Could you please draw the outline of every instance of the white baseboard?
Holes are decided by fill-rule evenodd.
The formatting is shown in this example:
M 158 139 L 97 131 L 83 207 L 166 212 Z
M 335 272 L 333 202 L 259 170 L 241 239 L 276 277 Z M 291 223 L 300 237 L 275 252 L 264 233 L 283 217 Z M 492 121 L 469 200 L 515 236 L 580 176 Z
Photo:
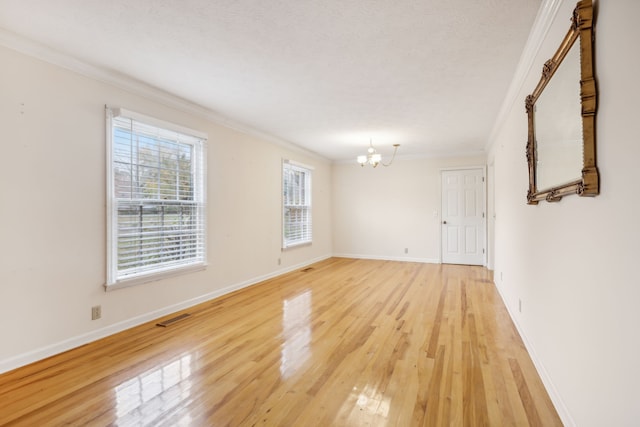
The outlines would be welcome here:
M 543 364 L 537 356 L 535 349 L 529 340 L 518 322 L 516 317 L 512 311 L 503 294 L 501 289 L 494 279 L 494 283 L 511 319 L 515 326 L 522 340 L 547 391 L 555 407 L 562 422 L 566 426 L 576 426 L 575 422 Z
M 439 264 L 441 262 L 439 259 L 423 258 L 396 256 L 365 255 L 359 254 L 333 254 L 333 257 L 342 258 L 367 259 L 377 260 L 396 261 L 410 262 L 427 263 Z
M 9 358 L 0 361 L 0 374 L 75 348 L 159 318 L 213 299 L 240 289 L 245 288 L 280 275 L 296 270 L 331 257 L 331 255 L 326 255 L 292 266 L 287 267 L 241 282 L 222 288 L 210 293 L 147 313 L 83 334 Z

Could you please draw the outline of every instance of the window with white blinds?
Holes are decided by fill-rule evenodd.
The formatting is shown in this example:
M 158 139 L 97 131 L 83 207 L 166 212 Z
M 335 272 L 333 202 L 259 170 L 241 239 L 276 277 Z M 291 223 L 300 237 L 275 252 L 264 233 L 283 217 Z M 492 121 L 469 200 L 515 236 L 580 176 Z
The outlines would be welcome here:
M 286 248 L 297 245 L 311 243 L 312 239 L 312 220 L 311 197 L 311 180 L 312 168 L 292 162 L 284 159 L 283 164 L 283 248 Z
M 201 268 L 206 264 L 205 170 L 206 135 L 136 113 L 120 109 L 107 108 L 108 182 L 108 271 L 107 286 L 122 284 L 132 284 L 156 279 L 158 275 L 173 273 L 186 269 Z

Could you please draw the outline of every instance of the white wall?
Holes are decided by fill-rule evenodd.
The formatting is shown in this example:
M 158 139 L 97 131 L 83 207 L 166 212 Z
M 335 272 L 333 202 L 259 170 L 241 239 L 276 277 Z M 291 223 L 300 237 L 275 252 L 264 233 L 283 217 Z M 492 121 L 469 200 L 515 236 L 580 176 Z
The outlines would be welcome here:
M 256 281 L 331 255 L 331 167 L 329 162 L 313 155 L 268 142 L 164 105 L 98 81 L 5 48 L 0 48 L 0 124 L 2 142 L 0 176 L 0 372 L 126 328 Z M 105 167 L 105 104 L 119 106 L 208 133 L 208 225 L 209 229 L 208 258 L 210 265 L 203 271 L 124 289 L 104 292 L 106 248 Z M 313 166 L 314 244 L 281 252 L 281 160 L 284 156 Z M 90 321 L 91 306 L 102 305 L 102 320 Z
M 533 89 L 539 78 L 542 65 L 554 52 L 568 29 L 575 0 L 566 0 L 562 5 L 519 95 L 522 102 L 515 104 L 489 153 L 489 163 L 495 162 L 496 247 L 495 272 L 496 282 L 536 361 L 565 424 L 584 426 L 637 426 L 640 419 L 640 366 L 639 362 L 640 284 L 636 268 L 639 256 L 640 222 L 638 218 L 637 178 L 640 153 L 637 101 L 640 97 L 640 58 L 635 47 L 640 35 L 636 19 L 640 14 L 640 1 L 598 2 L 595 32 L 596 75 L 599 91 L 596 137 L 598 162 L 601 179 L 601 194 L 595 198 L 566 197 L 558 204 L 542 202 L 537 206 L 526 206 L 527 172 L 525 149 L 527 134 L 524 99 Z M 522 300 L 522 312 L 518 312 L 518 300 Z
M 357 163 L 333 165 L 333 245 L 334 254 L 342 256 L 430 262 L 440 262 L 440 190 L 440 173 L 443 168 L 466 166 L 484 166 L 487 160 L 482 156 L 463 158 L 396 159 L 391 167 L 386 168 L 379 166 L 374 169 L 369 166 L 361 167 Z M 408 247 L 408 255 L 403 251 Z

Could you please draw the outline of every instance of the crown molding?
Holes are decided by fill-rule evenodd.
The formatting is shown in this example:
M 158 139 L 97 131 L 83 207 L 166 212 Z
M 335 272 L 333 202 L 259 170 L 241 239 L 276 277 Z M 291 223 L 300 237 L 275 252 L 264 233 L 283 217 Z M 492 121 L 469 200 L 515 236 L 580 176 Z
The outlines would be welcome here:
M 497 116 L 485 147 L 485 151 L 489 152 L 498 133 L 504 124 L 507 116 L 511 110 L 533 65 L 535 58 L 539 51 L 563 1 L 564 0 L 543 0 L 535 19 L 528 38 L 516 69 L 515 73 Z
M 213 123 L 238 131 L 263 140 L 286 149 L 321 161 L 330 162 L 326 157 L 288 141 L 284 140 L 222 115 L 212 110 L 116 71 L 108 69 L 83 61 L 45 45 L 28 39 L 4 29 L 0 28 L 0 45 L 23 54 L 60 67 L 84 76 L 119 88 L 147 99 L 201 118 Z

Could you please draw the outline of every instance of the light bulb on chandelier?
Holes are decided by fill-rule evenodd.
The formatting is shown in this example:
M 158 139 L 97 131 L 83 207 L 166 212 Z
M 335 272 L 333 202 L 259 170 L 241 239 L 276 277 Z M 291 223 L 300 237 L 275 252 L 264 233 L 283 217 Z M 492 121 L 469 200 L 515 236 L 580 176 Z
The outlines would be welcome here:
M 368 153 L 365 155 L 360 155 L 357 157 L 357 161 L 363 168 L 365 164 L 369 164 L 375 168 L 380 164 L 386 167 L 391 165 L 396 155 L 397 150 L 400 144 L 393 144 L 394 150 L 391 160 L 386 164 L 382 162 L 382 157 L 373 146 L 370 139 L 370 145 L 368 149 Z

